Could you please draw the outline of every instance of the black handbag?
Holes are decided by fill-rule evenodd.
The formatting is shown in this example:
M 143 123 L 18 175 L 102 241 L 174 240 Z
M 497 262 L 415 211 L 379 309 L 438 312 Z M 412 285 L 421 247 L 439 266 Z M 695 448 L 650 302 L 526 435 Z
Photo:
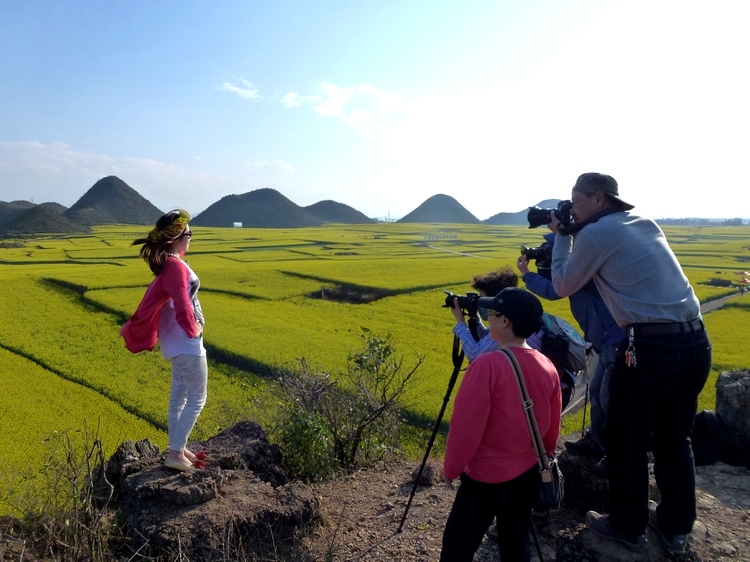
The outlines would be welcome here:
M 556 458 L 547 456 L 533 410 L 533 403 L 528 394 L 521 368 L 515 355 L 507 349 L 500 349 L 508 358 L 515 373 L 522 400 L 522 404 L 529 428 L 533 444 L 537 454 L 539 469 L 539 485 L 532 507 L 533 511 L 544 511 L 550 509 L 558 509 L 561 505 L 564 495 L 564 479 Z

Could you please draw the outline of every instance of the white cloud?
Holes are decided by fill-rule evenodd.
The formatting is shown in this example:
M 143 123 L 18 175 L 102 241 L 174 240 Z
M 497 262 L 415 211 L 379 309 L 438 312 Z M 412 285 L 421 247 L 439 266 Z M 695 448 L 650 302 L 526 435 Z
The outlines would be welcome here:
M 291 92 L 286 94 L 281 98 L 281 102 L 286 108 L 290 108 L 299 107 L 303 105 L 299 95 L 295 93 Z
M 248 161 L 249 166 L 254 169 L 267 168 L 271 168 L 281 170 L 290 173 L 294 173 L 295 170 L 293 165 L 288 163 L 281 160 L 274 160 L 270 161 L 265 159 L 256 159 Z
M 287 108 L 307 106 L 320 115 L 339 118 L 343 123 L 354 128 L 360 133 L 374 140 L 383 140 L 383 135 L 393 130 L 398 123 L 413 108 L 413 103 L 405 97 L 395 93 L 383 91 L 369 85 L 342 87 L 329 83 L 322 83 L 318 88 L 322 94 L 304 96 L 294 93 L 289 93 L 282 97 L 281 102 Z
M 209 173 L 193 168 L 189 169 L 155 160 L 129 157 L 115 157 L 79 150 L 69 145 L 58 142 L 47 144 L 30 141 L 17 142 L 0 142 L 0 200 L 29 200 L 33 198 L 35 202 L 56 201 L 68 207 L 75 203 L 98 179 L 114 174 L 162 210 L 177 207 L 187 208 L 191 213 L 199 212 L 223 196 L 232 193 L 243 193 L 261 186 L 251 186 L 234 178 Z
M 257 88 L 250 82 L 244 79 L 240 78 L 236 79 L 241 83 L 241 87 L 231 82 L 225 82 L 217 88 L 221 91 L 225 91 L 236 94 L 243 98 L 253 101 L 260 101 L 262 98 Z

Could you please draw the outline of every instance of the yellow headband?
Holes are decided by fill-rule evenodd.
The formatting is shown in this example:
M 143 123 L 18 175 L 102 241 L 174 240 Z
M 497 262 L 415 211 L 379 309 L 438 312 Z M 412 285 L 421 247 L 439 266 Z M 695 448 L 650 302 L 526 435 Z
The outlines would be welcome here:
M 168 225 L 162 230 L 155 228 L 150 231 L 147 238 L 149 242 L 158 243 L 173 240 L 183 233 L 190 219 L 189 214 L 184 210 L 179 210 L 178 216 Z

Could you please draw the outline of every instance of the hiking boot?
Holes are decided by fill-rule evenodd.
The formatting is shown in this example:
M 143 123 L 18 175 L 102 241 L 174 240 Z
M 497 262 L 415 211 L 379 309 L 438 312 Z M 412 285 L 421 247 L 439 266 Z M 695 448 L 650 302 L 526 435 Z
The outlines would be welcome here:
M 621 534 L 611 527 L 608 514 L 600 514 L 595 511 L 589 511 L 586 515 L 586 525 L 594 534 L 603 539 L 619 543 L 632 552 L 642 553 L 649 547 L 645 535 L 640 535 L 633 537 L 629 537 Z
M 649 500 L 649 526 L 656 531 L 656 533 L 662 545 L 668 552 L 676 554 L 681 554 L 685 553 L 687 542 L 687 535 L 674 535 L 663 533 L 659 527 L 656 509 L 657 505 L 653 500 Z
M 590 432 L 586 432 L 583 437 L 576 441 L 565 441 L 565 449 L 578 456 L 582 456 L 600 458 L 604 455 L 604 451 L 592 436 Z

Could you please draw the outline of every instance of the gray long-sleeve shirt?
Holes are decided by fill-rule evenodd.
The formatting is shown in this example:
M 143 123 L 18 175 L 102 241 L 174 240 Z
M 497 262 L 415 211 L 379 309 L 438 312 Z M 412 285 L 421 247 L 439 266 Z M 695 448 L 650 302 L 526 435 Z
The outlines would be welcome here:
M 634 323 L 665 322 L 685 322 L 700 317 L 700 304 L 690 284 L 659 226 L 654 221 L 624 212 L 618 212 L 603 217 L 585 227 L 573 237 L 557 235 L 553 249 L 551 270 L 554 289 L 560 296 L 568 296 L 581 289 L 592 277 L 608 308 L 621 328 Z

